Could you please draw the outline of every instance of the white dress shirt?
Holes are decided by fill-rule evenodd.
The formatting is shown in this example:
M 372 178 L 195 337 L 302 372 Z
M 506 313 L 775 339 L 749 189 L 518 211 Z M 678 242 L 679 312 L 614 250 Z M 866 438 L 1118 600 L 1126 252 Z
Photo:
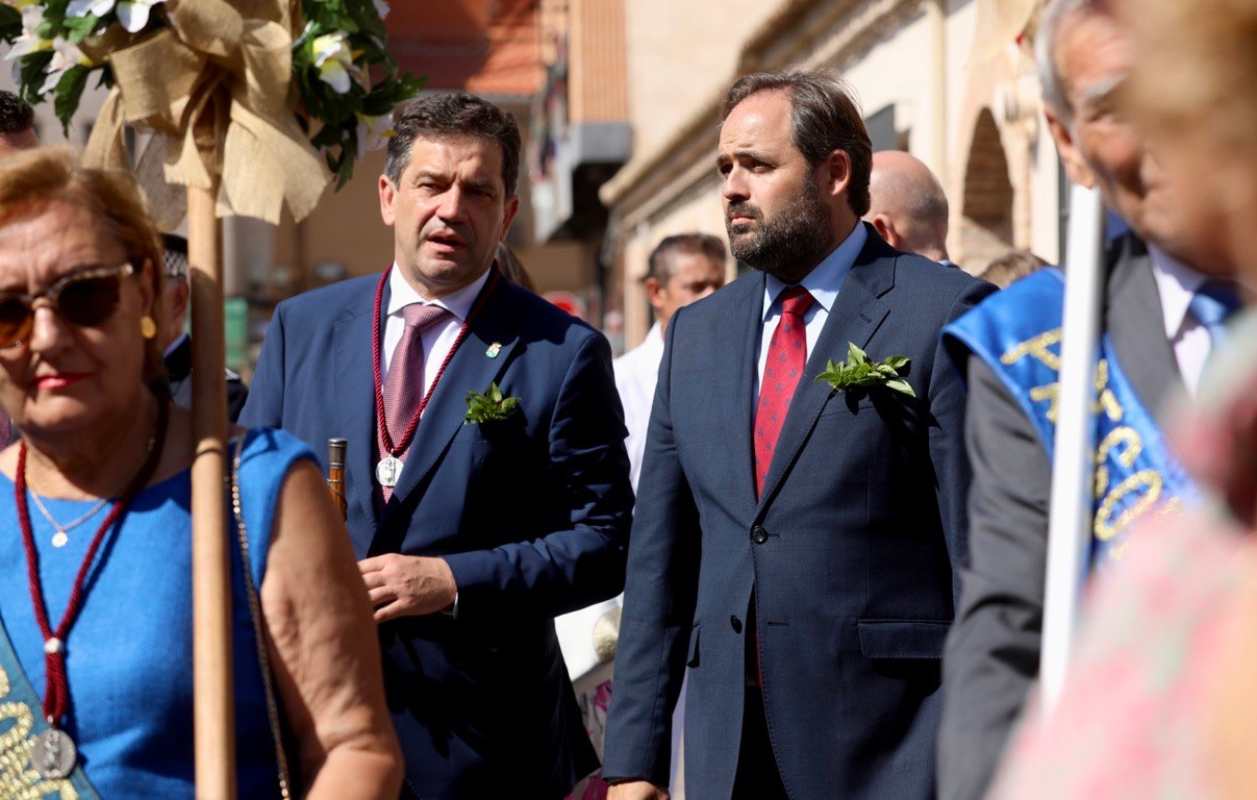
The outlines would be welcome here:
M 1199 322 L 1189 310 L 1194 294 L 1206 280 L 1205 276 L 1186 266 L 1155 246 L 1149 245 L 1149 252 L 1163 313 L 1166 336 L 1172 347 L 1180 373 L 1189 392 L 1195 396 L 1212 344 L 1211 337 L 1207 328 Z
M 630 463 L 630 479 L 635 492 L 638 486 L 648 427 L 660 365 L 664 351 L 664 338 L 660 325 L 656 321 L 640 345 L 613 361 L 614 374 L 617 390 L 623 406 L 627 431 L 626 446 Z
M 405 324 L 401 312 L 406 306 L 414 304 L 436 304 L 451 313 L 443 322 L 428 327 L 421 335 L 424 358 L 423 394 L 427 393 L 457 337 L 489 275 L 489 269 L 471 284 L 447 296 L 432 300 L 423 298 L 406 279 L 395 263 L 389 277 L 390 294 L 386 311 L 386 320 L 381 352 L 381 369 L 386 381 L 393 354 L 403 335 Z
M 800 284 L 815 300 L 804 316 L 807 357 L 810 357 L 844 281 L 867 240 L 867 232 L 863 223 L 857 222 L 854 229 L 842 243 L 805 277 Z M 754 395 L 756 408 L 758 403 L 758 387 L 763 377 L 771 339 L 781 318 L 780 296 L 789 286 L 773 276 L 767 275 L 763 302 L 763 325 L 757 365 L 756 387 Z M 832 356 L 836 359 L 846 359 L 845 350 Z

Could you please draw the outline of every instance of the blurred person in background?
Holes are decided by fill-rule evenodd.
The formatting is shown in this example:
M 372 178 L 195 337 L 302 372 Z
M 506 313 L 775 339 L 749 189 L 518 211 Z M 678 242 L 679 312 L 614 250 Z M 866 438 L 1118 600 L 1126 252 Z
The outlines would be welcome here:
M 661 240 L 649 256 L 647 273 L 642 282 L 656 319 L 642 343 L 614 361 L 617 390 L 624 405 L 631 479 L 635 490 L 639 481 L 649 420 L 667 325 L 677 310 L 709 295 L 725 284 L 727 253 L 723 240 L 710 234 L 694 232 L 671 235 Z
M 1131 228 L 1107 243 L 1103 340 L 1106 413 L 1098 415 L 1095 442 L 1102 470 L 1093 508 L 1097 521 L 1089 567 L 1101 570 L 1131 540 L 1131 522 L 1150 507 L 1148 481 L 1162 500 L 1192 492 L 1164 441 L 1156 416 L 1175 393 L 1194 392 L 1216 339 L 1211 333 L 1236 306 L 1232 267 L 1187 233 L 1188 206 L 1148 152 L 1146 138 L 1118 106 L 1136 54 L 1130 31 L 1107 0 L 1051 0 L 1044 9 L 1035 44 L 1049 130 L 1072 182 L 1099 189 L 1105 204 Z M 1055 413 L 1052 399 L 1038 389 L 1058 382 L 1063 285 L 1059 272 L 1044 270 L 1005 289 L 947 330 L 970 353 L 965 445 L 975 474 L 970 496 L 969 560 L 962 573 L 962 592 L 944 663 L 944 710 L 939 745 L 941 799 L 972 800 L 983 796 L 1039 669 Z M 1114 446 L 1135 436 L 1138 448 Z
M 1048 265 L 1046 261 L 1027 249 L 1017 249 L 1009 252 L 993 260 L 976 276 L 1001 288 L 1006 288 L 1018 280 L 1031 274 Z
M 0 159 L 23 150 L 35 147 L 39 144 L 34 125 L 34 112 L 31 106 L 14 93 L 6 90 L 0 90 Z M 7 415 L 0 411 L 0 447 L 4 447 L 16 440 L 18 433 Z
M 8 155 L 38 146 L 39 142 L 34 125 L 34 112 L 31 106 L 15 94 L 6 90 L 0 90 L 0 160 Z
M 631 481 L 635 491 L 639 481 L 656 381 L 664 348 L 664 335 L 668 323 L 677 310 L 705 297 L 724 286 L 728 251 L 720 237 L 697 232 L 668 235 L 652 250 L 643 282 L 656 319 L 642 344 L 613 361 L 617 389 L 624 407 Z M 600 754 L 602 749 L 602 733 L 613 686 L 598 666 L 611 663 L 615 653 L 613 634 L 618 633 L 622 596 L 558 618 L 556 623 L 568 668 Z M 684 721 L 684 688 L 673 715 L 672 796 L 683 797 L 681 739 Z M 574 792 L 572 798 L 585 798 L 586 785 Z M 595 776 L 589 783 L 601 781 Z
M 508 280 L 536 294 L 536 288 L 530 276 L 522 262 L 510 247 L 504 241 L 498 243 L 495 259 L 497 265 L 503 276 Z
M 190 414 L 171 403 L 156 338 L 163 318 L 161 241 L 130 175 L 79 167 L 69 149 L 44 147 L 0 161 L 0 405 L 17 422 L 22 438 L 0 454 L 0 674 L 5 677 L 6 715 L 32 720 L 0 736 L 0 791 L 25 796 L 194 797 L 191 469 L 195 447 Z M 233 546 L 232 604 L 238 787 L 241 797 L 278 797 L 279 742 L 290 741 L 294 784 L 310 798 L 395 798 L 401 781 L 400 753 L 390 726 L 366 590 L 353 564 L 347 536 L 311 452 L 280 430 L 233 430 L 231 445 L 238 465 L 239 513 L 227 512 L 249 545 Z M 256 615 L 249 610 L 254 585 L 260 598 Z
M 894 248 L 919 254 L 950 267 L 958 266 L 948 258 L 946 243 L 949 226 L 949 204 L 944 190 L 936 177 L 923 162 L 906 152 L 887 150 L 874 153 L 870 186 L 870 208 L 864 219 L 875 227 L 879 235 Z
M 1169 431 L 1180 460 L 1196 479 L 1202 497 L 1149 522 L 1126 557 L 1101 577 L 1084 610 L 1083 625 L 1060 703 L 1046 721 L 1038 710 L 1026 720 L 998 786 L 995 797 L 1025 799 L 1068 797 L 1171 797 L 1252 798 L 1257 790 L 1253 767 L 1257 754 L 1257 626 L 1257 458 L 1257 318 L 1251 310 L 1210 332 L 1221 341 L 1193 403 L 1182 403 Z M 1257 126 L 1257 0 L 1208 0 L 1189 5 L 1173 0 L 1126 0 L 1121 7 L 1136 36 L 1135 72 L 1122 109 L 1147 134 L 1165 181 L 1175 188 L 1185 240 L 1238 270 L 1244 298 L 1251 304 L 1257 276 L 1257 145 L 1251 133 Z
M 193 359 L 191 338 L 186 329 L 190 295 L 187 239 L 175 234 L 163 234 L 164 262 L 164 275 L 162 301 L 164 308 L 163 323 L 158 335 L 158 343 L 162 349 L 172 397 L 177 405 L 190 409 L 192 404 L 192 383 L 191 374 Z M 227 409 L 229 421 L 236 421 L 247 400 L 248 390 L 239 374 L 228 368 L 225 372 Z

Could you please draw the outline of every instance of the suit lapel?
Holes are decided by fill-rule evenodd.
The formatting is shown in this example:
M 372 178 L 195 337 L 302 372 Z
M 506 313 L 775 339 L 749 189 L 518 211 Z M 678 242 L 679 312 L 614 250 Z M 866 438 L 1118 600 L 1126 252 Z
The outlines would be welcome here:
M 363 524 L 350 526 L 350 536 L 357 553 L 364 554 L 375 535 L 374 472 L 376 445 L 374 379 L 369 347 L 372 335 L 373 292 L 343 313 L 335 323 L 335 381 L 344 386 L 369 388 L 343 393 L 341 401 L 335 404 L 335 435 L 348 439 L 346 474 L 346 494 L 351 520 L 363 520 Z M 384 303 L 386 307 L 389 292 L 386 285 Z
M 867 242 L 844 281 L 807 363 L 804 373 L 797 387 L 775 449 L 759 504 L 759 515 L 763 513 L 784 475 L 802 447 L 833 392 L 829 385 L 815 380 L 822 371 L 828 359 L 840 361 L 846 358 L 849 341 L 864 348 L 891 309 L 881 297 L 893 287 L 895 253 L 874 233 L 870 233 Z
M 1120 367 L 1131 382 L 1143 405 L 1155 417 L 1159 415 L 1166 400 L 1175 390 L 1184 391 L 1185 387 L 1173 348 L 1165 333 L 1164 316 L 1150 256 L 1145 252 L 1137 252 L 1129 238 L 1114 267 L 1107 293 L 1107 327 Z
M 463 424 L 466 411 L 466 397 L 469 391 L 485 392 L 491 383 L 498 380 L 508 364 L 518 340 L 518 325 L 509 295 L 517 289 L 495 274 L 486 284 L 482 307 L 473 319 L 470 331 L 448 365 L 420 422 L 406 458 L 400 481 L 384 510 L 382 524 L 386 528 L 402 508 L 413 505 L 407 502 L 410 494 L 423 482 L 437 465 Z
M 744 298 L 741 318 L 745 321 L 738 328 L 741 332 L 741 342 L 734 343 L 740 356 L 737 360 L 738 367 L 730 390 L 717 392 L 716 397 L 732 397 L 734 405 L 732 418 L 743 434 L 731 438 L 737 450 L 728 462 L 734 471 L 732 486 L 737 498 L 746 504 L 747 510 L 753 510 L 755 503 L 755 477 L 753 456 L 754 414 L 754 397 L 757 387 L 756 375 L 763 322 L 763 304 L 765 281 L 764 273 L 756 273 L 756 279 L 747 281 L 749 287 Z

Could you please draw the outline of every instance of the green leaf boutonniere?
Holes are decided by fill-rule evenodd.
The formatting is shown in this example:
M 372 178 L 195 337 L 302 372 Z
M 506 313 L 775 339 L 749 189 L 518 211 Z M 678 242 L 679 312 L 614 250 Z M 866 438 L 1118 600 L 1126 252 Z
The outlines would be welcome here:
M 903 377 L 910 365 L 910 358 L 903 356 L 891 356 L 879 362 L 871 362 L 866 353 L 854 343 L 849 342 L 848 358 L 843 364 L 829 360 L 825 369 L 817 378 L 817 382 L 826 381 L 833 389 L 841 391 L 882 387 L 915 398 L 915 393 L 911 386 Z
M 465 417 L 465 422 L 476 424 L 503 420 L 510 416 L 519 406 L 519 398 L 514 396 L 504 396 L 499 386 L 495 383 L 491 383 L 489 390 L 485 393 L 470 391 L 467 396 L 467 411 Z

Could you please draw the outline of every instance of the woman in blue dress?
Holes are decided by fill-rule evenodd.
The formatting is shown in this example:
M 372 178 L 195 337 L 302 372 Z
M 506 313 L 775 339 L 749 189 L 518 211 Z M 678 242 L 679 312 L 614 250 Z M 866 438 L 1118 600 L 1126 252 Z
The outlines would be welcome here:
M 161 243 L 130 176 L 81 168 L 68 150 L 45 148 L 10 157 L 0 165 L 0 405 L 22 433 L 0 458 L 0 797 L 193 798 L 190 468 L 195 450 L 190 417 L 170 403 L 155 337 L 162 318 L 160 307 Z M 280 796 L 277 740 L 286 740 L 295 791 L 313 798 L 395 798 L 400 788 L 400 761 L 383 694 L 374 623 L 347 537 L 310 452 L 279 430 L 234 431 L 241 526 L 231 525 L 238 788 L 243 798 Z M 260 632 L 255 629 L 246 577 L 258 588 Z M 247 555 L 236 539 L 238 529 L 247 536 Z

